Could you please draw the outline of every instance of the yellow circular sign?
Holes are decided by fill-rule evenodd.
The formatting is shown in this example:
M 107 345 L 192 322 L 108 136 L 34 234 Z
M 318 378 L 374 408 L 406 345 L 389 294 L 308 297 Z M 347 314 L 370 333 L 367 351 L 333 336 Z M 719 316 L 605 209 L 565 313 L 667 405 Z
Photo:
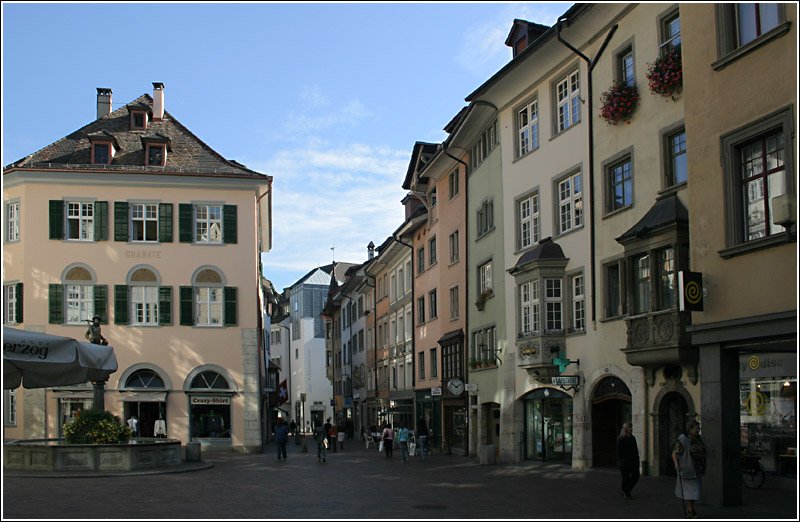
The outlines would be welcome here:
M 743 407 L 747 410 L 750 415 L 762 415 L 766 413 L 768 400 L 764 393 L 757 391 L 751 391 L 743 402 Z
M 687 301 L 691 304 L 697 304 L 701 301 L 702 295 L 702 291 L 697 281 L 689 281 L 685 287 L 685 296 Z
M 754 371 L 760 368 L 760 359 L 756 356 L 754 355 L 749 358 L 748 362 L 748 366 L 750 370 Z

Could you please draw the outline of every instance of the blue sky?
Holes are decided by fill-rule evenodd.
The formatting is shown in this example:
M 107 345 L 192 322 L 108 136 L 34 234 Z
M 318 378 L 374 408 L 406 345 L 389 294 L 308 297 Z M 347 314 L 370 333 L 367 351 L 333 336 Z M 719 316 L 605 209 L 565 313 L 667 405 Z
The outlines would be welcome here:
M 68 3 L 2 3 L 2 165 L 6 165 L 47 145 L 92 121 L 96 115 L 96 87 L 112 88 L 114 110 L 152 89 L 152 81 L 165 83 L 165 109 L 221 155 L 274 177 L 273 249 L 263 256 L 265 275 L 280 290 L 291 285 L 312 268 L 335 260 L 359 263 L 366 260 L 368 242 L 381 243 L 403 222 L 402 186 L 414 141 L 441 142 L 446 136 L 442 129 L 465 104 L 463 99 L 511 59 L 511 49 L 503 44 L 515 18 L 552 25 L 571 3 Z

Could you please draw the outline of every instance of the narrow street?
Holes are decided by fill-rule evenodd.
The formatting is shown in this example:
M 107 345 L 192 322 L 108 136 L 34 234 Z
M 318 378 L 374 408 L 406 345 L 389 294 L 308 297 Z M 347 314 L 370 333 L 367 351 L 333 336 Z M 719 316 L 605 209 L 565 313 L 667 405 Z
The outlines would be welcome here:
M 329 452 L 327 462 L 318 464 L 313 443 L 305 454 L 298 445 L 289 443 L 287 460 L 277 461 L 272 444 L 267 454 L 205 454 L 202 460 L 214 466 L 203 470 L 161 474 L 131 474 L 122 476 L 36 477 L 5 473 L 3 483 L 3 519 L 372 519 L 475 519 L 498 518 L 551 519 L 666 519 L 683 518 L 682 502 L 673 496 L 674 478 L 642 477 L 633 492 L 635 500 L 620 498 L 618 473 L 612 469 L 577 471 L 560 465 L 535 462 L 481 466 L 474 459 L 434 454 L 425 463 L 413 456 L 404 465 L 397 450 L 392 460 L 353 441 L 346 441 L 344 451 Z M 743 506 L 719 508 L 698 503 L 697 511 L 704 519 L 797 519 L 797 489 L 779 489 L 777 480 L 770 477 L 760 490 L 744 490 Z

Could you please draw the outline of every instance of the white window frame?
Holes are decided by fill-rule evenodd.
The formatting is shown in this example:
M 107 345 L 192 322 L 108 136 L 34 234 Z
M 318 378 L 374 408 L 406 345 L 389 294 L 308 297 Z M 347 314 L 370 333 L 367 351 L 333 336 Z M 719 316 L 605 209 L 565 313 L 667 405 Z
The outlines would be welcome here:
M 194 224 L 195 242 L 201 244 L 223 244 L 223 204 L 194 204 Z
M 563 313 L 564 309 L 563 294 L 563 280 L 560 278 L 544 278 L 545 327 L 545 333 L 560 332 L 564 332 L 564 320 Z
M 558 200 L 558 214 L 559 234 L 563 234 L 570 231 L 578 228 L 583 225 L 583 218 L 582 197 L 583 191 L 582 176 L 582 172 L 576 172 L 558 181 L 557 185 L 556 196 Z M 579 192 L 575 188 L 576 184 L 581 186 Z
M 131 242 L 158 242 L 159 238 L 159 206 L 157 203 L 143 202 L 130 203 L 131 237 Z M 148 224 L 154 224 L 154 237 L 148 237 Z M 141 239 L 137 239 L 136 228 L 137 223 L 141 225 Z
M 451 200 L 455 198 L 459 193 L 459 171 L 457 167 L 450 173 L 448 178 L 449 186 L 449 199 Z
M 479 279 L 478 284 L 479 292 L 482 293 L 488 290 L 492 290 L 492 260 L 485 262 L 478 267 L 478 273 Z
M 131 325 L 136 326 L 159 326 L 159 287 L 154 285 L 130 285 L 131 315 Z
M 4 390 L 4 403 L 3 407 L 4 415 L 4 425 L 9 426 L 17 426 L 17 390 L 12 389 L 10 390 Z
M 85 325 L 87 320 L 91 319 L 94 315 L 94 287 L 93 283 L 85 284 L 74 282 L 66 282 L 64 286 L 65 310 L 65 324 L 70 325 Z
M 94 241 L 94 204 L 92 201 L 80 200 L 74 200 L 70 201 L 65 201 L 66 213 L 66 218 L 65 239 L 71 241 Z M 76 223 L 77 229 L 77 237 L 72 237 L 71 223 Z
M 540 303 L 539 282 L 537 278 L 519 285 L 520 299 L 520 313 L 519 318 L 520 322 L 519 333 L 523 335 L 535 334 L 539 334 L 541 326 Z
M 9 242 L 20 241 L 20 201 L 14 201 L 6 204 L 6 217 L 7 221 L 6 234 L 6 240 Z
M 17 287 L 16 284 L 8 284 L 3 286 L 4 292 L 4 309 L 5 315 L 3 318 L 3 324 L 18 324 L 18 319 L 16 314 L 16 310 L 18 298 L 16 294 Z
M 577 124 L 581 122 L 580 73 L 579 69 L 575 69 L 558 80 L 555 85 L 556 111 L 557 133 L 565 131 Z
M 224 327 L 224 288 L 220 285 L 208 285 L 204 286 L 196 285 L 193 288 L 195 304 L 195 325 L 205 327 Z
M 449 294 L 450 304 L 449 302 L 450 310 L 450 316 L 451 320 L 456 320 L 459 316 L 459 288 L 457 285 L 449 288 Z
M 572 302 L 571 305 L 571 316 L 572 322 L 571 326 L 572 330 L 578 332 L 585 331 L 586 325 L 585 294 L 585 279 L 583 273 L 570 276 L 570 285 Z
M 519 249 L 524 249 L 532 246 L 540 240 L 541 208 L 539 196 L 539 192 L 536 191 L 518 201 L 519 235 Z
M 521 157 L 539 148 L 539 121 L 538 98 L 535 98 L 525 106 L 517 110 L 517 133 L 518 137 L 517 146 L 517 157 Z

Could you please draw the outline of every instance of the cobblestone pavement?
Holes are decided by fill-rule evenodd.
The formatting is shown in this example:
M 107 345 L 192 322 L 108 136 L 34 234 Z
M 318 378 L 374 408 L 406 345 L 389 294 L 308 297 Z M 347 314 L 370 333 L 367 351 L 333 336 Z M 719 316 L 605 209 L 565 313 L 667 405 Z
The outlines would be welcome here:
M 305 454 L 298 445 L 288 444 L 288 460 L 277 460 L 271 443 L 266 454 L 203 454 L 203 461 L 214 466 L 204 469 L 184 467 L 178 473 L 67 477 L 28 476 L 20 473 L 3 473 L 3 519 L 431 519 L 683 519 L 682 502 L 673 495 L 674 479 L 665 477 L 642 477 L 633 492 L 636 498 L 628 501 L 620 496 L 618 471 L 612 469 L 576 471 L 562 465 L 536 462 L 482 466 L 470 458 L 434 454 L 424 463 L 416 456 L 403 463 L 397 450 L 392 461 L 354 441 L 346 441 L 344 451 L 329 452 L 326 463 L 317 462 L 313 443 Z M 770 477 L 760 490 L 744 490 L 743 505 L 720 508 L 698 503 L 697 511 L 704 519 L 797 519 L 797 489 L 775 488 L 777 480 Z

